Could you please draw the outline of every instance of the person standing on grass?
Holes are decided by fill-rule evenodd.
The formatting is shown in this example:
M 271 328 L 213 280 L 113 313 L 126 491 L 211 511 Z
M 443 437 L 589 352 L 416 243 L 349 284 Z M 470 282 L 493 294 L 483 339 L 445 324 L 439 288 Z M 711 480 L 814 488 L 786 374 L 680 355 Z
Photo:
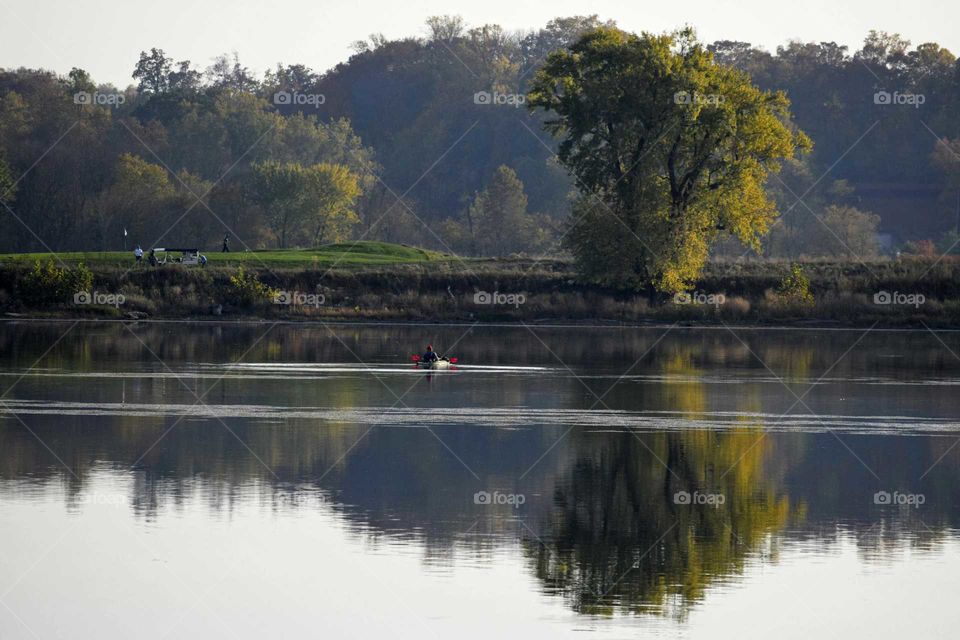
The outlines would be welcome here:
M 157 267 L 158 261 L 155 253 L 155 249 L 151 248 L 148 256 L 148 260 L 149 264 L 153 267 Z
M 226 234 L 223 239 L 222 252 L 226 253 L 230 251 L 228 244 L 229 239 L 228 234 Z
M 143 251 L 140 245 L 138 244 L 135 249 L 134 252 L 136 265 L 138 266 L 142 263 L 143 255 Z

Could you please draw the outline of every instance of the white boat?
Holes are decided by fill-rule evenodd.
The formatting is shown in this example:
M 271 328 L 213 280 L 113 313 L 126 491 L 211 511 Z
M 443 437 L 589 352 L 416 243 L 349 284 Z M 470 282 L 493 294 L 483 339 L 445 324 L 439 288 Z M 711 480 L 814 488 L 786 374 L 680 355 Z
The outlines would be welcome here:
M 418 362 L 418 367 L 426 369 L 433 369 L 437 370 L 442 369 L 448 369 L 451 367 L 451 363 L 449 359 L 445 358 L 441 358 L 434 361 L 427 362 L 422 360 Z

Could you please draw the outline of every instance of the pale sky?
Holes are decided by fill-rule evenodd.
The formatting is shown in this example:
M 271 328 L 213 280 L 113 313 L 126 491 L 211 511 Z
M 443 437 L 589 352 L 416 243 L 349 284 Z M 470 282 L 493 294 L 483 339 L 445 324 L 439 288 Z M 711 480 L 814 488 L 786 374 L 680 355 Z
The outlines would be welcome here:
M 423 20 L 434 14 L 460 14 L 470 27 L 495 22 L 511 30 L 539 28 L 553 17 L 597 13 L 603 19 L 614 19 L 625 30 L 661 32 L 691 23 L 704 41 L 726 39 L 747 41 L 773 51 L 788 40 L 835 41 L 856 50 L 870 29 L 897 32 L 914 43 L 934 41 L 960 54 L 960 4 L 953 0 L 824 0 L 780 2 L 757 0 L 690 0 L 683 2 L 645 2 L 641 0 L 458 0 L 434 1 L 338 0 L 259 0 L 156 0 L 149 2 L 110 0 L 0 0 L 0 68 L 41 67 L 65 74 L 74 65 L 88 70 L 96 82 L 111 82 L 123 88 L 132 82 L 130 75 L 140 51 L 158 46 L 176 60 L 189 59 L 202 70 L 220 53 L 238 51 L 242 63 L 259 74 L 279 63 L 301 63 L 321 72 L 350 57 L 350 43 L 379 31 L 389 38 L 424 34 Z

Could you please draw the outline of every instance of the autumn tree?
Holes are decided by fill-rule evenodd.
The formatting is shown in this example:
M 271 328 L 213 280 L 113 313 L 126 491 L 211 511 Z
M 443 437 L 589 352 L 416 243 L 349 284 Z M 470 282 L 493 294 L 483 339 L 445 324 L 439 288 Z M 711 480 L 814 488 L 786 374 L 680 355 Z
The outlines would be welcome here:
M 359 222 L 354 206 L 361 192 L 359 177 L 344 165 L 321 163 L 307 168 L 306 175 L 308 187 L 310 231 L 313 246 L 318 246 L 326 242 L 338 242 L 347 239 L 353 226 Z
M 573 217 L 568 243 L 583 274 L 596 281 L 652 286 L 665 293 L 683 290 L 702 271 L 712 242 L 721 234 L 732 234 L 748 246 L 757 247 L 778 212 L 763 188 L 769 172 L 778 170 L 780 161 L 811 145 L 808 137 L 790 126 L 789 103 L 783 94 L 757 90 L 745 73 L 718 65 L 689 29 L 667 35 L 631 34 L 612 28 L 599 28 L 584 35 L 569 49 L 552 53 L 536 76 L 527 100 L 531 108 L 548 111 L 545 129 L 561 140 L 557 156 L 576 178 L 584 197 Z
M 280 248 L 287 248 L 291 241 L 299 239 L 315 245 L 325 241 L 345 239 L 351 227 L 359 221 L 352 207 L 360 193 L 359 178 L 345 166 L 326 163 L 307 166 L 292 162 L 266 161 L 252 165 L 251 193 L 253 198 L 262 208 L 268 225 L 275 235 Z
M 176 193 L 166 170 L 162 166 L 151 163 L 136 155 L 124 154 L 119 157 L 115 170 L 115 179 L 109 188 L 100 194 L 93 212 L 100 248 L 104 250 L 117 244 L 125 229 L 135 239 L 143 236 L 146 228 L 153 226 L 156 221 L 165 219 Z

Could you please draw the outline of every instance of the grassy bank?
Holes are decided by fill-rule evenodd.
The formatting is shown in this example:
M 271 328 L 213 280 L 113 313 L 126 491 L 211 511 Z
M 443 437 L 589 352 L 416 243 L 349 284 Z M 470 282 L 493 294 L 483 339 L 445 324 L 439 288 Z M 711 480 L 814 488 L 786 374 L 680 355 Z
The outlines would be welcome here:
M 406 264 L 436 261 L 455 260 L 455 257 L 415 247 L 380 242 L 362 241 L 361 242 L 333 244 L 310 250 L 277 250 L 214 252 L 203 252 L 211 266 L 233 267 L 238 266 L 300 268 L 363 265 L 383 265 Z M 90 266 L 132 268 L 135 263 L 132 250 L 123 252 L 69 252 L 56 254 L 55 261 L 69 265 L 84 264 Z M 0 254 L 0 265 L 31 265 L 37 260 L 47 261 L 53 255 L 48 253 L 25 253 L 21 254 Z M 167 260 L 171 260 L 180 253 L 172 253 Z
M 709 265 L 687 299 L 654 298 L 640 292 L 601 288 L 579 281 L 569 263 L 557 260 L 463 260 L 423 250 L 379 243 L 364 243 L 352 249 L 347 244 L 311 251 L 217 254 L 204 269 L 173 264 L 131 269 L 129 259 L 119 264 L 108 259 L 88 262 L 94 299 L 77 301 L 60 286 L 45 297 L 36 294 L 35 256 L 0 259 L 0 311 L 8 314 L 41 317 L 228 318 L 457 321 L 681 322 L 869 326 L 876 322 L 883 326 L 960 327 L 960 263 L 954 261 L 891 260 L 868 263 L 813 261 L 800 263 L 814 300 L 806 302 L 778 293 L 791 266 L 783 262 L 717 262 Z

